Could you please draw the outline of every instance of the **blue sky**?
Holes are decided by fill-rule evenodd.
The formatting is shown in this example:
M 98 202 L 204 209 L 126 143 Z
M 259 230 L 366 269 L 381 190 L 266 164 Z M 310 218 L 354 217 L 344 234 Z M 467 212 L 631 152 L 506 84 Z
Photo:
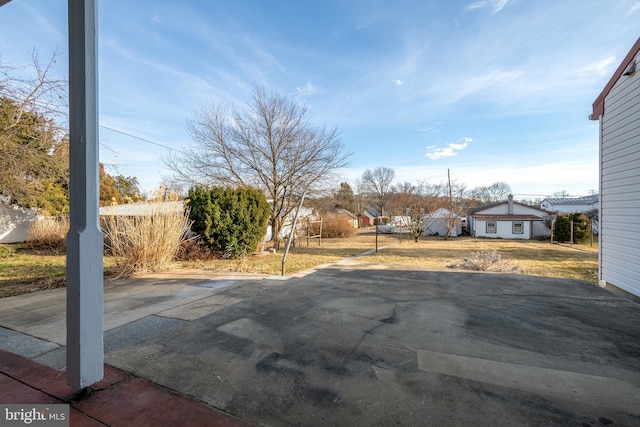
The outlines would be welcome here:
M 312 121 L 339 128 L 343 142 L 353 154 L 351 167 L 343 171 L 345 181 L 352 183 L 365 169 L 383 166 L 394 168 L 398 182 L 444 181 L 450 168 L 452 178 L 473 187 L 504 181 L 511 186 L 517 198 L 531 198 L 565 190 L 576 197 L 598 189 L 598 123 L 587 120 L 593 102 L 640 34 L 640 0 L 574 0 L 558 1 L 500 0 L 461 1 L 293 0 L 146 1 L 106 0 L 99 1 L 100 160 L 114 167 L 109 171 L 137 177 L 144 191 L 157 187 L 166 173 L 159 160 L 168 149 L 124 134 L 178 149 L 191 141 L 184 124 L 193 111 L 209 99 L 241 107 L 256 84 L 279 91 L 307 104 Z M 66 0 L 14 0 L 0 9 L 0 61 L 7 66 L 28 65 L 34 46 L 44 59 L 57 49 L 61 53 L 55 71 L 61 76 L 67 76 Z

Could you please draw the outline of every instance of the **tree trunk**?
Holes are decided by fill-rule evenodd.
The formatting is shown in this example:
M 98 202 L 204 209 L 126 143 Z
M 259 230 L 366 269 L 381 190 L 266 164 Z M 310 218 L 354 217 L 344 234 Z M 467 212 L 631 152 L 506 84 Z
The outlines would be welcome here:
M 281 219 L 278 215 L 274 215 L 271 220 L 272 226 L 272 233 L 271 240 L 273 243 L 275 251 L 276 250 L 280 250 L 280 237 L 282 224 L 281 223 Z

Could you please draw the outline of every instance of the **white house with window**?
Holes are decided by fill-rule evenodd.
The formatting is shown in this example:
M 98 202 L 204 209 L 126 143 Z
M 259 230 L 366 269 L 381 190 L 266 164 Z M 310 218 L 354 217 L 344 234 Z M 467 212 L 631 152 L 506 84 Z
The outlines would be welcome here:
M 507 201 L 496 203 L 471 210 L 468 214 L 467 221 L 470 235 L 477 237 L 512 239 L 533 239 L 550 237 L 550 229 L 546 226 L 553 213 L 538 208 L 514 202 L 511 194 Z

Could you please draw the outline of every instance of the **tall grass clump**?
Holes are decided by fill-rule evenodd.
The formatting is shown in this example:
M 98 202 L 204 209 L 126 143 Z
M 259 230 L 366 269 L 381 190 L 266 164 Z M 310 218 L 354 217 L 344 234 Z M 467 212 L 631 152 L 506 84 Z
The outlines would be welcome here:
M 103 229 L 106 246 L 114 258 L 119 277 L 127 277 L 161 271 L 169 268 L 173 260 L 190 231 L 191 222 L 188 217 L 188 212 L 163 212 L 158 209 L 146 215 L 134 216 L 107 216 L 103 222 Z
M 332 215 L 330 214 L 323 217 L 322 226 L 322 238 L 344 238 L 356 236 L 357 230 L 353 226 L 348 217 L 337 215 Z
M 69 230 L 69 218 L 66 216 L 55 217 L 43 216 L 38 216 L 28 229 L 27 241 L 32 247 L 37 248 L 51 249 L 57 251 L 64 251 L 66 247 L 66 236 Z

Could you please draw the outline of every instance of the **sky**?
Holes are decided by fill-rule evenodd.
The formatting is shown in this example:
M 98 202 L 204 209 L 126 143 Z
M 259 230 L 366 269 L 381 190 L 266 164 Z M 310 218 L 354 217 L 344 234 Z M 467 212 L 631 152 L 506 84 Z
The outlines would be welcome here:
M 449 169 L 451 178 L 472 188 L 500 181 L 508 183 L 517 199 L 543 198 L 563 190 L 576 197 L 598 190 L 598 122 L 588 119 L 593 103 L 640 34 L 640 0 L 574 0 L 552 1 L 510 0 L 304 0 L 179 0 L 100 0 L 98 6 L 100 158 L 110 173 L 136 177 L 143 191 L 154 190 L 170 173 L 160 161 L 172 150 L 177 152 L 192 141 L 185 124 L 197 109 L 212 100 L 240 109 L 247 103 L 251 89 L 262 85 L 308 107 L 309 118 L 316 124 L 337 128 L 352 158 L 349 167 L 341 170 L 342 180 L 353 185 L 365 170 L 382 166 L 394 169 L 397 182 L 444 182 Z M 29 66 L 34 49 L 45 59 L 57 51 L 56 76 L 67 78 L 67 0 L 14 0 L 0 8 L 0 64 L 16 67 Z

